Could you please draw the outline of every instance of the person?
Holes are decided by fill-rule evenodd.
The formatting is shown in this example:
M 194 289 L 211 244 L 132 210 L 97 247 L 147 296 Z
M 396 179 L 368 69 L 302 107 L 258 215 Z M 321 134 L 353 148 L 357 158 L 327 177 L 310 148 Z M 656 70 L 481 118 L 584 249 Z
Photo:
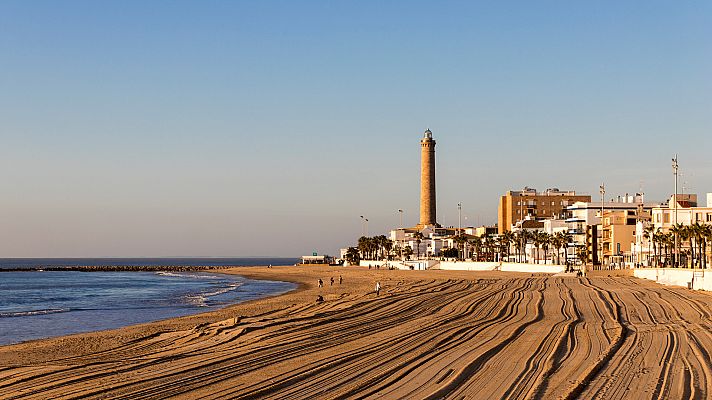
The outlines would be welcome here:
M 341 274 L 339 277 L 339 285 L 343 284 L 342 283 L 342 279 L 343 281 Z
M 321 288 L 323 287 L 323 282 L 321 278 L 319 278 L 318 281 L 318 287 Z
M 316 302 L 319 303 L 324 301 L 323 297 L 320 295 L 318 296 L 317 297 Z
M 381 288 L 380 282 L 377 281 L 375 287 L 375 291 L 377 296 L 379 296 Z
M 333 286 L 334 282 L 334 277 L 331 277 L 330 280 L 330 286 Z

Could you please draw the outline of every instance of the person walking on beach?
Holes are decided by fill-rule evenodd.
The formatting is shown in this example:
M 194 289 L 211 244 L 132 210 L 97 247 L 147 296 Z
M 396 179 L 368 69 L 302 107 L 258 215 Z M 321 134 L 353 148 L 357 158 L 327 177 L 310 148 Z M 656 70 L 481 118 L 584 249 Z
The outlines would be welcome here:
M 331 277 L 330 280 L 330 286 L 333 286 L 334 282 L 334 277 Z
M 377 280 L 375 287 L 375 291 L 377 296 L 379 296 L 381 288 L 380 282 L 378 281 Z
M 343 281 L 341 274 L 339 277 L 339 285 L 343 284 L 342 283 L 342 279 Z
M 323 287 L 323 282 L 321 278 L 319 278 L 318 281 L 318 287 L 321 288 Z

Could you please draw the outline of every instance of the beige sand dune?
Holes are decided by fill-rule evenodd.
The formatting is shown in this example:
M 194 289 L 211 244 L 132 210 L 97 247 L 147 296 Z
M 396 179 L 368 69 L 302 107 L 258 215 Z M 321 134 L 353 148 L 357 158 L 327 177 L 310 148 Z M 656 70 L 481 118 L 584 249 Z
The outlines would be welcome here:
M 375 398 L 393 399 L 576 398 L 626 399 L 712 398 L 712 350 L 711 298 L 707 294 L 663 286 L 629 277 L 574 278 L 511 273 L 434 271 L 392 271 L 351 268 L 313 268 L 279 267 L 241 269 L 233 271 L 250 277 L 301 282 L 300 289 L 285 295 L 241 304 L 211 313 L 114 330 L 0 347 L 0 399 L 48 398 L 203 398 L 346 399 Z M 344 276 L 344 284 L 329 286 L 329 277 Z M 376 280 L 384 286 L 379 297 L 372 292 Z M 317 278 L 324 278 L 325 288 L 317 288 Z M 314 301 L 321 294 L 325 302 Z

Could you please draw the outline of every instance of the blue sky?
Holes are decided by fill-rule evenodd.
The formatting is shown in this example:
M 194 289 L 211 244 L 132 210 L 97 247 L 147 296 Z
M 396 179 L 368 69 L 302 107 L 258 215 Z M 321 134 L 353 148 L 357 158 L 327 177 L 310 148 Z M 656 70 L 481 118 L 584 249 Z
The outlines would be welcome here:
M 428 126 L 437 140 L 438 221 L 446 225 L 456 225 L 459 200 L 469 224 L 495 223 L 498 195 L 524 187 L 573 189 L 596 196 L 601 181 L 613 196 L 643 189 L 650 200 L 661 200 L 673 189 L 670 158 L 678 152 L 685 190 L 701 194 L 712 191 L 711 131 L 712 113 L 712 3 L 655 1 L 623 2 L 429 2 L 403 1 L 353 2 L 7 1 L 0 2 L 0 139 L 0 256 L 235 256 L 328 253 L 355 241 L 361 232 L 360 214 L 370 217 L 369 234 L 381 233 L 398 224 L 398 209 L 404 209 L 407 224 L 418 222 L 419 138 Z

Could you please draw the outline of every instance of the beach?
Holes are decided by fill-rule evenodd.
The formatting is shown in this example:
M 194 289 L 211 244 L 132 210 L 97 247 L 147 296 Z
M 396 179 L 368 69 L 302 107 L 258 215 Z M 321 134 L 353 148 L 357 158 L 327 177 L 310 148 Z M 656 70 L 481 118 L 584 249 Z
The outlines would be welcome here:
M 369 398 L 399 399 L 474 398 L 604 398 L 608 399 L 707 398 L 712 395 L 711 330 L 711 297 L 706 293 L 665 286 L 626 276 L 558 277 L 542 274 L 489 272 L 372 270 L 358 267 L 243 267 L 225 271 L 256 279 L 298 282 L 298 289 L 279 296 L 250 301 L 211 312 L 117 329 L 34 341 L 0 347 L 0 399 L 25 398 L 223 398 L 344 399 Z M 382 286 L 379 296 L 373 291 L 376 281 Z M 325 287 L 316 285 L 321 277 Z

